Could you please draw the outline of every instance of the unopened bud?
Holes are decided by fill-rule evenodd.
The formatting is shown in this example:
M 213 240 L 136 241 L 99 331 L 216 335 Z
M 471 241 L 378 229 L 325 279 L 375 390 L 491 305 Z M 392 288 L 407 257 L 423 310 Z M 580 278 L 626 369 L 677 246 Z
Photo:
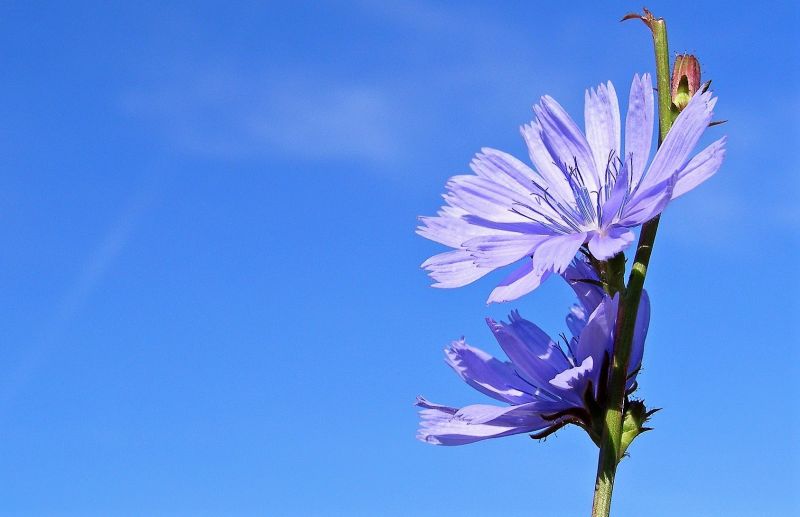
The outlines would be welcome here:
M 678 112 L 684 109 L 693 95 L 701 88 L 701 73 L 699 63 L 695 56 L 688 54 L 681 54 L 676 57 L 673 68 L 671 87 L 671 92 L 672 102 Z

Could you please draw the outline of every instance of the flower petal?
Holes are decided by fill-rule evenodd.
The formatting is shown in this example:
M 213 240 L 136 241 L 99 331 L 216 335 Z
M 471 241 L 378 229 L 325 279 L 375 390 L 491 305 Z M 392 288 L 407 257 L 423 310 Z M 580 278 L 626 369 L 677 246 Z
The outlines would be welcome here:
M 417 405 L 423 408 L 420 412 L 421 420 L 417 438 L 424 442 L 439 445 L 462 445 L 486 439 L 534 431 L 553 425 L 556 421 L 546 420 L 540 415 L 557 412 L 562 408 L 562 404 L 541 401 L 505 408 L 482 405 L 468 406 L 459 410 L 445 406 L 430 403 L 421 397 L 417 401 Z
M 553 224 L 563 228 L 568 227 L 560 212 L 547 205 L 533 201 L 531 193 L 522 194 L 486 178 L 472 175 L 461 175 L 450 178 L 447 185 L 449 191 L 443 198 L 452 206 L 465 213 L 461 218 L 474 217 L 496 224 L 538 225 L 541 229 Z
M 421 224 L 415 231 L 418 235 L 453 248 L 459 248 L 463 242 L 478 236 L 492 234 L 506 234 L 506 231 L 497 231 L 482 226 L 469 223 L 467 220 L 449 214 L 442 210 L 437 216 L 431 217 L 419 217 Z M 455 212 L 462 212 L 461 210 L 446 206 Z
M 488 324 L 499 344 L 510 360 L 518 374 L 527 382 L 536 387 L 552 394 L 547 382 L 562 371 L 572 367 L 558 344 L 536 325 L 524 319 L 516 311 L 511 314 L 510 324 L 487 319 Z M 542 393 L 533 393 L 538 396 Z
M 606 200 L 602 205 L 601 209 L 600 226 L 607 227 L 616 222 L 622 208 L 629 198 L 630 186 L 629 164 L 623 163 L 611 188 L 610 194 Z
M 599 190 L 600 182 L 591 149 L 584 135 L 568 114 L 552 97 L 544 96 L 539 104 L 534 109 L 538 117 L 538 121 L 542 128 L 542 140 L 554 161 L 564 173 L 573 167 L 577 167 L 589 192 L 595 192 Z
M 526 199 L 516 192 L 486 179 L 470 175 L 461 176 L 454 176 L 448 180 L 446 187 L 449 192 L 443 196 L 449 204 L 462 210 L 466 213 L 477 215 L 494 221 L 511 222 L 523 222 L 528 220 L 510 210 L 516 202 Z
M 590 356 L 585 358 L 581 364 L 563 371 L 558 374 L 548 382 L 553 386 L 562 390 L 569 391 L 580 397 L 583 391 L 582 387 L 584 386 L 589 372 L 591 372 L 594 366 L 593 362 L 593 358 Z
M 456 250 L 435 255 L 427 260 L 420 266 L 427 271 L 430 277 L 436 281 L 432 287 L 447 288 L 451 288 L 460 287 L 471 283 L 492 271 L 492 269 L 480 268 L 475 265 L 473 257 L 467 252 L 463 250 Z
M 533 270 L 533 264 L 532 260 L 525 260 L 522 266 L 516 269 L 497 286 L 491 293 L 486 303 L 495 303 L 511 301 L 516 299 L 526 294 L 535 289 L 549 276 L 550 272 L 537 272 Z
M 569 265 L 580 247 L 586 239 L 586 233 L 575 233 L 550 237 L 539 244 L 536 248 L 533 254 L 533 264 L 534 270 L 542 272 L 551 271 L 562 274 Z
M 652 163 L 637 188 L 646 190 L 665 181 L 685 166 L 687 159 L 711 121 L 716 100 L 710 92 L 700 93 L 694 95 L 687 106 L 678 116 L 654 158 Z
M 470 346 L 462 339 L 454 342 L 445 350 L 447 364 L 468 384 L 475 389 L 487 395 L 500 401 L 515 404 L 530 402 L 535 399 L 528 393 L 533 389 L 519 377 L 511 364 L 497 359 L 477 348 Z
M 546 401 L 546 404 L 542 404 L 543 401 L 538 400 L 523 404 L 508 406 L 497 406 L 485 404 L 479 404 L 469 405 L 459 409 L 454 416 L 471 424 L 508 425 L 530 425 L 532 420 L 536 422 L 540 421 L 539 411 L 541 407 L 553 408 L 552 401 Z M 563 404 L 555 404 L 555 406 L 560 408 Z
M 644 191 L 637 191 L 623 209 L 618 225 L 630 227 L 639 225 L 648 221 L 658 215 L 665 209 L 672 197 L 674 188 L 678 173 L 676 173 L 667 180 Z
M 605 296 L 602 302 L 589 317 L 587 324 L 581 333 L 574 349 L 575 358 L 580 364 L 588 357 L 592 357 L 598 372 L 603 362 L 605 354 L 610 354 L 613 346 L 613 332 L 617 314 L 619 299 L 619 293 L 613 298 Z
M 578 337 L 585 327 L 587 321 L 588 315 L 584 307 L 577 304 L 575 304 L 570 307 L 570 312 L 566 317 L 566 323 L 573 337 Z
M 529 218 L 524 217 L 511 210 L 518 203 L 525 203 L 529 201 L 527 197 L 504 186 L 493 182 L 485 178 L 472 175 L 458 175 L 450 178 L 446 186 L 449 192 L 443 197 L 449 204 L 471 214 L 491 220 L 501 222 L 528 222 Z
M 491 230 L 499 230 L 524 234 L 547 235 L 552 235 L 554 231 L 539 223 L 531 221 L 525 222 L 496 222 L 472 215 L 464 215 L 462 219 L 470 224 Z M 498 233 L 488 231 L 485 234 Z
M 576 295 L 587 316 L 593 312 L 602 301 L 605 295 L 603 288 L 599 284 L 599 277 L 593 267 L 583 257 L 576 257 L 567 268 L 563 274 L 564 279 L 569 283 Z
M 476 175 L 490 180 L 525 196 L 530 196 L 531 188 L 536 175 L 532 169 L 510 154 L 491 148 L 483 148 L 481 153 L 477 154 L 470 164 L 471 168 Z
M 589 241 L 588 246 L 593 256 L 599 260 L 605 260 L 612 257 L 629 246 L 635 237 L 632 231 L 624 227 L 613 226 L 604 233 L 595 232 Z
M 549 237 L 548 236 L 538 235 L 512 234 L 501 234 L 477 237 L 463 243 L 463 248 L 471 253 L 477 266 L 489 268 L 495 268 L 502 267 L 517 261 L 526 256 L 530 256 L 538 245 Z
M 606 176 L 607 169 L 619 155 L 620 147 L 620 112 L 616 92 L 610 80 L 606 85 L 599 85 L 596 90 L 587 90 L 585 94 L 585 117 L 586 137 L 592 152 L 596 169 L 599 174 L 599 183 L 602 188 L 611 178 Z
M 631 184 L 635 186 L 639 183 L 644 172 L 650 153 L 653 138 L 654 116 L 654 98 L 651 78 L 649 74 L 645 74 L 640 77 L 636 74 L 631 85 L 625 131 L 625 152 L 624 161 L 630 169 Z
M 549 192 L 561 203 L 565 206 L 575 206 L 574 196 L 562 169 L 554 163 L 553 158 L 542 140 L 542 127 L 536 120 L 527 125 L 522 126 L 520 130 L 529 150 L 529 156 L 544 184 L 549 188 Z
M 672 200 L 695 188 L 716 173 L 723 161 L 726 151 L 725 149 L 726 137 L 723 137 L 707 147 L 693 158 L 679 173 L 672 195 Z

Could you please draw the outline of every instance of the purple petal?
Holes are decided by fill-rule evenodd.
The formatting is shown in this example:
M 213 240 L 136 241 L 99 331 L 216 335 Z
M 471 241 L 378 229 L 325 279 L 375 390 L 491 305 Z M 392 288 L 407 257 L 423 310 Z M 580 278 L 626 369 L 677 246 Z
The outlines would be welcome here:
M 599 277 L 593 267 L 584 259 L 580 257 L 576 257 L 562 275 L 566 281 L 567 281 L 574 291 L 587 316 L 593 312 L 602 301 L 605 295 L 603 288 L 594 282 L 599 282 Z
M 525 222 L 530 220 L 510 210 L 518 203 L 524 203 L 529 201 L 528 197 L 484 178 L 472 175 L 462 175 L 451 177 L 446 186 L 449 192 L 444 197 L 448 203 L 463 210 L 468 213 L 494 221 L 503 222 Z
M 486 303 L 495 303 L 511 301 L 520 297 L 535 289 L 549 276 L 550 272 L 537 272 L 533 270 L 533 264 L 531 260 L 525 260 L 521 266 L 515 270 L 499 284 L 491 293 Z
M 592 314 L 573 347 L 576 360 L 582 363 L 587 357 L 591 357 L 594 367 L 585 375 L 585 382 L 591 381 L 596 390 L 600 381 L 600 375 L 606 360 L 610 360 L 613 353 L 615 328 L 620 300 L 619 292 L 613 298 L 605 296 L 602 302 Z M 636 355 L 635 345 L 632 354 Z M 633 384 L 629 381 L 628 388 Z M 638 355 L 639 361 L 642 355 Z
M 511 314 L 511 320 L 508 324 L 487 319 L 488 324 L 499 344 L 510 360 L 518 374 L 527 382 L 536 387 L 548 391 L 548 381 L 564 370 L 569 369 L 571 365 L 558 344 L 552 340 L 547 334 L 534 324 L 520 317 L 516 311 Z
M 577 165 L 587 188 L 590 192 L 599 190 L 599 179 L 592 152 L 586 139 L 576 124 L 561 106 L 552 97 L 544 96 L 539 105 L 534 107 L 539 123 L 542 128 L 542 140 L 553 160 L 562 170 Z
M 579 336 L 582 331 L 585 327 L 588 317 L 588 315 L 585 308 L 576 304 L 570 307 L 570 312 L 566 317 L 566 323 L 572 335 L 575 337 Z
M 702 94 L 695 94 L 687 106 L 679 115 L 656 154 L 650 167 L 637 188 L 646 190 L 665 181 L 685 166 L 689 156 L 711 120 L 716 100 L 710 91 Z
M 589 241 L 588 246 L 592 254 L 599 260 L 605 260 L 612 257 L 629 246 L 635 237 L 632 231 L 624 227 L 613 226 L 604 233 L 595 232 Z
M 531 432 L 546 427 L 549 423 L 538 422 L 537 425 L 519 426 L 501 426 L 482 424 L 472 424 L 456 419 L 436 410 L 420 410 L 421 423 L 417 435 L 419 440 L 429 444 L 449 446 L 464 445 L 492 438 L 497 438 L 511 435 Z
M 672 195 L 672 200 L 693 189 L 715 174 L 721 165 L 725 155 L 725 149 L 726 137 L 723 137 L 707 147 L 693 158 L 679 173 Z
M 420 266 L 427 271 L 430 277 L 436 281 L 432 286 L 442 288 L 452 288 L 464 286 L 478 279 L 492 271 L 492 269 L 480 268 L 474 264 L 474 260 L 470 254 L 463 250 L 456 250 L 436 255 L 430 258 Z
M 560 274 L 564 272 L 574 257 L 580 247 L 586 239 L 586 233 L 577 233 L 551 237 L 539 244 L 536 248 L 533 255 L 533 262 L 534 270 L 541 272 L 549 271 L 556 272 Z
M 547 227 L 540 223 L 531 221 L 525 222 L 496 222 L 472 215 L 464 215 L 462 220 L 472 225 L 479 226 L 484 230 L 485 234 L 498 233 L 486 230 L 500 230 L 504 232 L 509 232 L 538 235 L 552 235 L 553 231 Z
M 571 365 L 564 354 L 560 346 L 550 338 L 550 336 L 536 325 L 521 316 L 519 312 L 515 310 L 509 316 L 509 324 L 504 326 L 507 330 L 511 330 L 521 341 L 527 344 L 530 351 L 535 354 L 538 360 L 545 361 L 556 370 L 568 369 Z
M 532 387 L 524 382 L 516 373 L 512 365 L 497 359 L 477 348 L 469 346 L 462 340 L 453 342 L 445 351 L 448 365 L 468 384 L 477 390 L 500 401 L 515 404 L 530 402 L 535 399 L 528 393 Z
M 590 356 L 585 358 L 580 365 L 568 369 L 561 372 L 548 382 L 553 386 L 573 393 L 580 398 L 583 392 L 582 386 L 585 386 L 588 375 L 592 370 L 594 366 L 593 362 L 593 358 Z
M 530 425 L 535 422 L 537 423 L 541 421 L 540 412 L 543 401 L 538 400 L 518 405 L 506 406 L 497 406 L 485 404 L 476 404 L 466 406 L 460 409 L 454 416 L 472 424 L 482 424 L 512 426 L 521 425 Z M 553 405 L 551 401 L 547 401 L 546 407 L 550 409 Z M 557 408 L 564 405 L 556 403 Z
M 421 396 L 417 396 L 414 405 L 427 409 L 432 409 L 446 413 L 453 416 L 459 409 L 431 402 Z
M 596 386 L 598 375 L 606 354 L 610 354 L 613 347 L 613 332 L 617 314 L 619 299 L 619 293 L 613 299 L 606 296 L 601 303 L 590 316 L 586 325 L 582 331 L 574 348 L 575 359 L 582 364 L 587 357 L 592 357 L 594 364 L 598 367 L 592 370 L 592 379 Z
M 440 215 L 433 217 L 419 217 L 421 224 L 417 229 L 416 233 L 426 238 L 453 248 L 459 248 L 462 243 L 475 237 L 489 234 L 506 233 L 504 232 L 499 232 L 477 225 L 471 224 L 465 220 L 446 213 L 440 210 Z M 446 207 L 457 213 L 461 211 L 452 207 Z
M 481 153 L 477 154 L 469 165 L 475 174 L 528 197 L 531 192 L 531 186 L 536 176 L 533 170 L 521 161 L 509 154 L 492 148 L 483 148 Z
M 550 188 L 549 192 L 561 203 L 567 205 L 574 205 L 574 196 L 562 169 L 553 162 L 553 158 L 542 140 L 542 129 L 540 124 L 534 121 L 530 124 L 522 127 L 521 132 L 529 151 L 529 156 L 544 184 Z
M 597 87 L 596 91 L 591 89 L 586 91 L 585 98 L 585 115 L 586 137 L 591 149 L 597 171 L 599 175 L 599 182 L 601 186 L 605 185 L 607 179 L 605 173 L 608 164 L 619 156 L 620 146 L 620 112 L 616 92 L 610 80 L 606 85 L 601 85 Z
M 507 234 L 491 235 L 478 237 L 463 243 L 463 248 L 472 254 L 475 264 L 480 267 L 493 268 L 502 267 L 517 261 L 526 256 L 530 256 L 536 247 L 548 237 L 540 235 Z
M 628 197 L 630 184 L 629 166 L 627 163 L 623 163 L 617 176 L 608 198 L 602 206 L 600 223 L 601 227 L 607 227 L 614 223 L 617 219 L 621 209 Z
M 639 225 L 651 219 L 662 212 L 666 207 L 672 198 L 674 186 L 677 179 L 677 173 L 665 181 L 644 191 L 637 191 L 623 209 L 618 225 L 630 227 Z
M 631 85 L 625 132 L 625 153 L 624 160 L 630 169 L 631 181 L 632 185 L 637 185 L 642 177 L 650 152 L 653 138 L 654 116 L 654 101 L 651 77 L 648 73 L 640 77 L 636 74 Z
M 459 410 L 445 406 L 430 403 L 424 399 L 418 398 L 417 405 L 423 408 L 420 412 L 421 422 L 417 436 L 421 441 L 438 445 L 461 445 L 487 439 L 535 431 L 549 426 L 556 422 L 543 419 L 541 415 L 555 412 L 565 409 L 564 404 L 540 401 L 509 407 L 499 407 L 483 405 L 467 406 Z

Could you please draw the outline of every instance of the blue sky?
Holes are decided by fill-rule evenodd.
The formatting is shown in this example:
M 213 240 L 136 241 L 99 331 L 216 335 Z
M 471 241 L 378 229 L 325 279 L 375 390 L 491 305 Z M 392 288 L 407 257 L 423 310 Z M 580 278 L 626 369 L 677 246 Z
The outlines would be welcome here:
M 462 334 L 475 345 L 498 352 L 483 317 L 502 317 L 514 307 L 552 332 L 562 331 L 571 292 L 555 280 L 516 304 L 484 305 L 495 276 L 454 292 L 432 289 L 417 265 L 441 248 L 413 234 L 417 215 L 434 213 L 446 178 L 465 171 L 473 153 L 487 145 L 525 156 L 518 126 L 530 120 L 532 104 L 548 93 L 579 117 L 585 88 L 610 79 L 625 93 L 635 72 L 653 71 L 649 35 L 640 23 L 616 21 L 640 3 L 362 2 L 3 3 L 0 12 L 1 81 L 0 270 L 0 457 L 1 515 L 584 515 L 590 506 L 597 451 L 578 429 L 567 429 L 540 445 L 522 435 L 460 448 L 434 448 L 415 441 L 415 395 L 454 405 L 482 401 L 444 365 L 441 349 Z M 651 2 L 649 7 L 668 20 L 672 51 L 696 51 L 720 98 L 717 113 L 731 122 L 710 131 L 707 140 L 729 134 L 729 156 L 719 175 L 669 208 L 662 222 L 648 283 L 654 309 L 639 393 L 652 405 L 664 408 L 621 466 L 615 498 L 617 515 L 784 516 L 799 510 L 797 290 L 800 172 L 798 8 L 787 2 L 758 2 L 758 10 L 710 0 L 699 4 Z

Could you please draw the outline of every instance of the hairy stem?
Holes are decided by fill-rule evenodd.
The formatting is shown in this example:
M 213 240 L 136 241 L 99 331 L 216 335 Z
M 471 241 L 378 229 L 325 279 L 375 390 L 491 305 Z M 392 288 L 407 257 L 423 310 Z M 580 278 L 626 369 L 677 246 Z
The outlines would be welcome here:
M 621 442 L 626 379 L 636 319 L 648 266 L 659 223 L 658 216 L 643 225 L 628 282 L 622 293 L 616 322 L 614 354 L 611 363 L 611 374 L 608 386 L 608 396 L 596 478 L 592 516 L 597 517 L 607 517 L 610 513 L 612 495 L 617 466 L 621 456 Z M 658 89 L 659 123 L 659 146 L 675 120 L 671 109 L 669 54 L 666 27 L 664 19 L 657 19 L 646 9 L 641 19 L 651 28 L 654 43 Z M 620 267 L 620 261 L 609 261 L 609 267 L 616 270 L 610 275 L 624 275 L 624 258 Z

